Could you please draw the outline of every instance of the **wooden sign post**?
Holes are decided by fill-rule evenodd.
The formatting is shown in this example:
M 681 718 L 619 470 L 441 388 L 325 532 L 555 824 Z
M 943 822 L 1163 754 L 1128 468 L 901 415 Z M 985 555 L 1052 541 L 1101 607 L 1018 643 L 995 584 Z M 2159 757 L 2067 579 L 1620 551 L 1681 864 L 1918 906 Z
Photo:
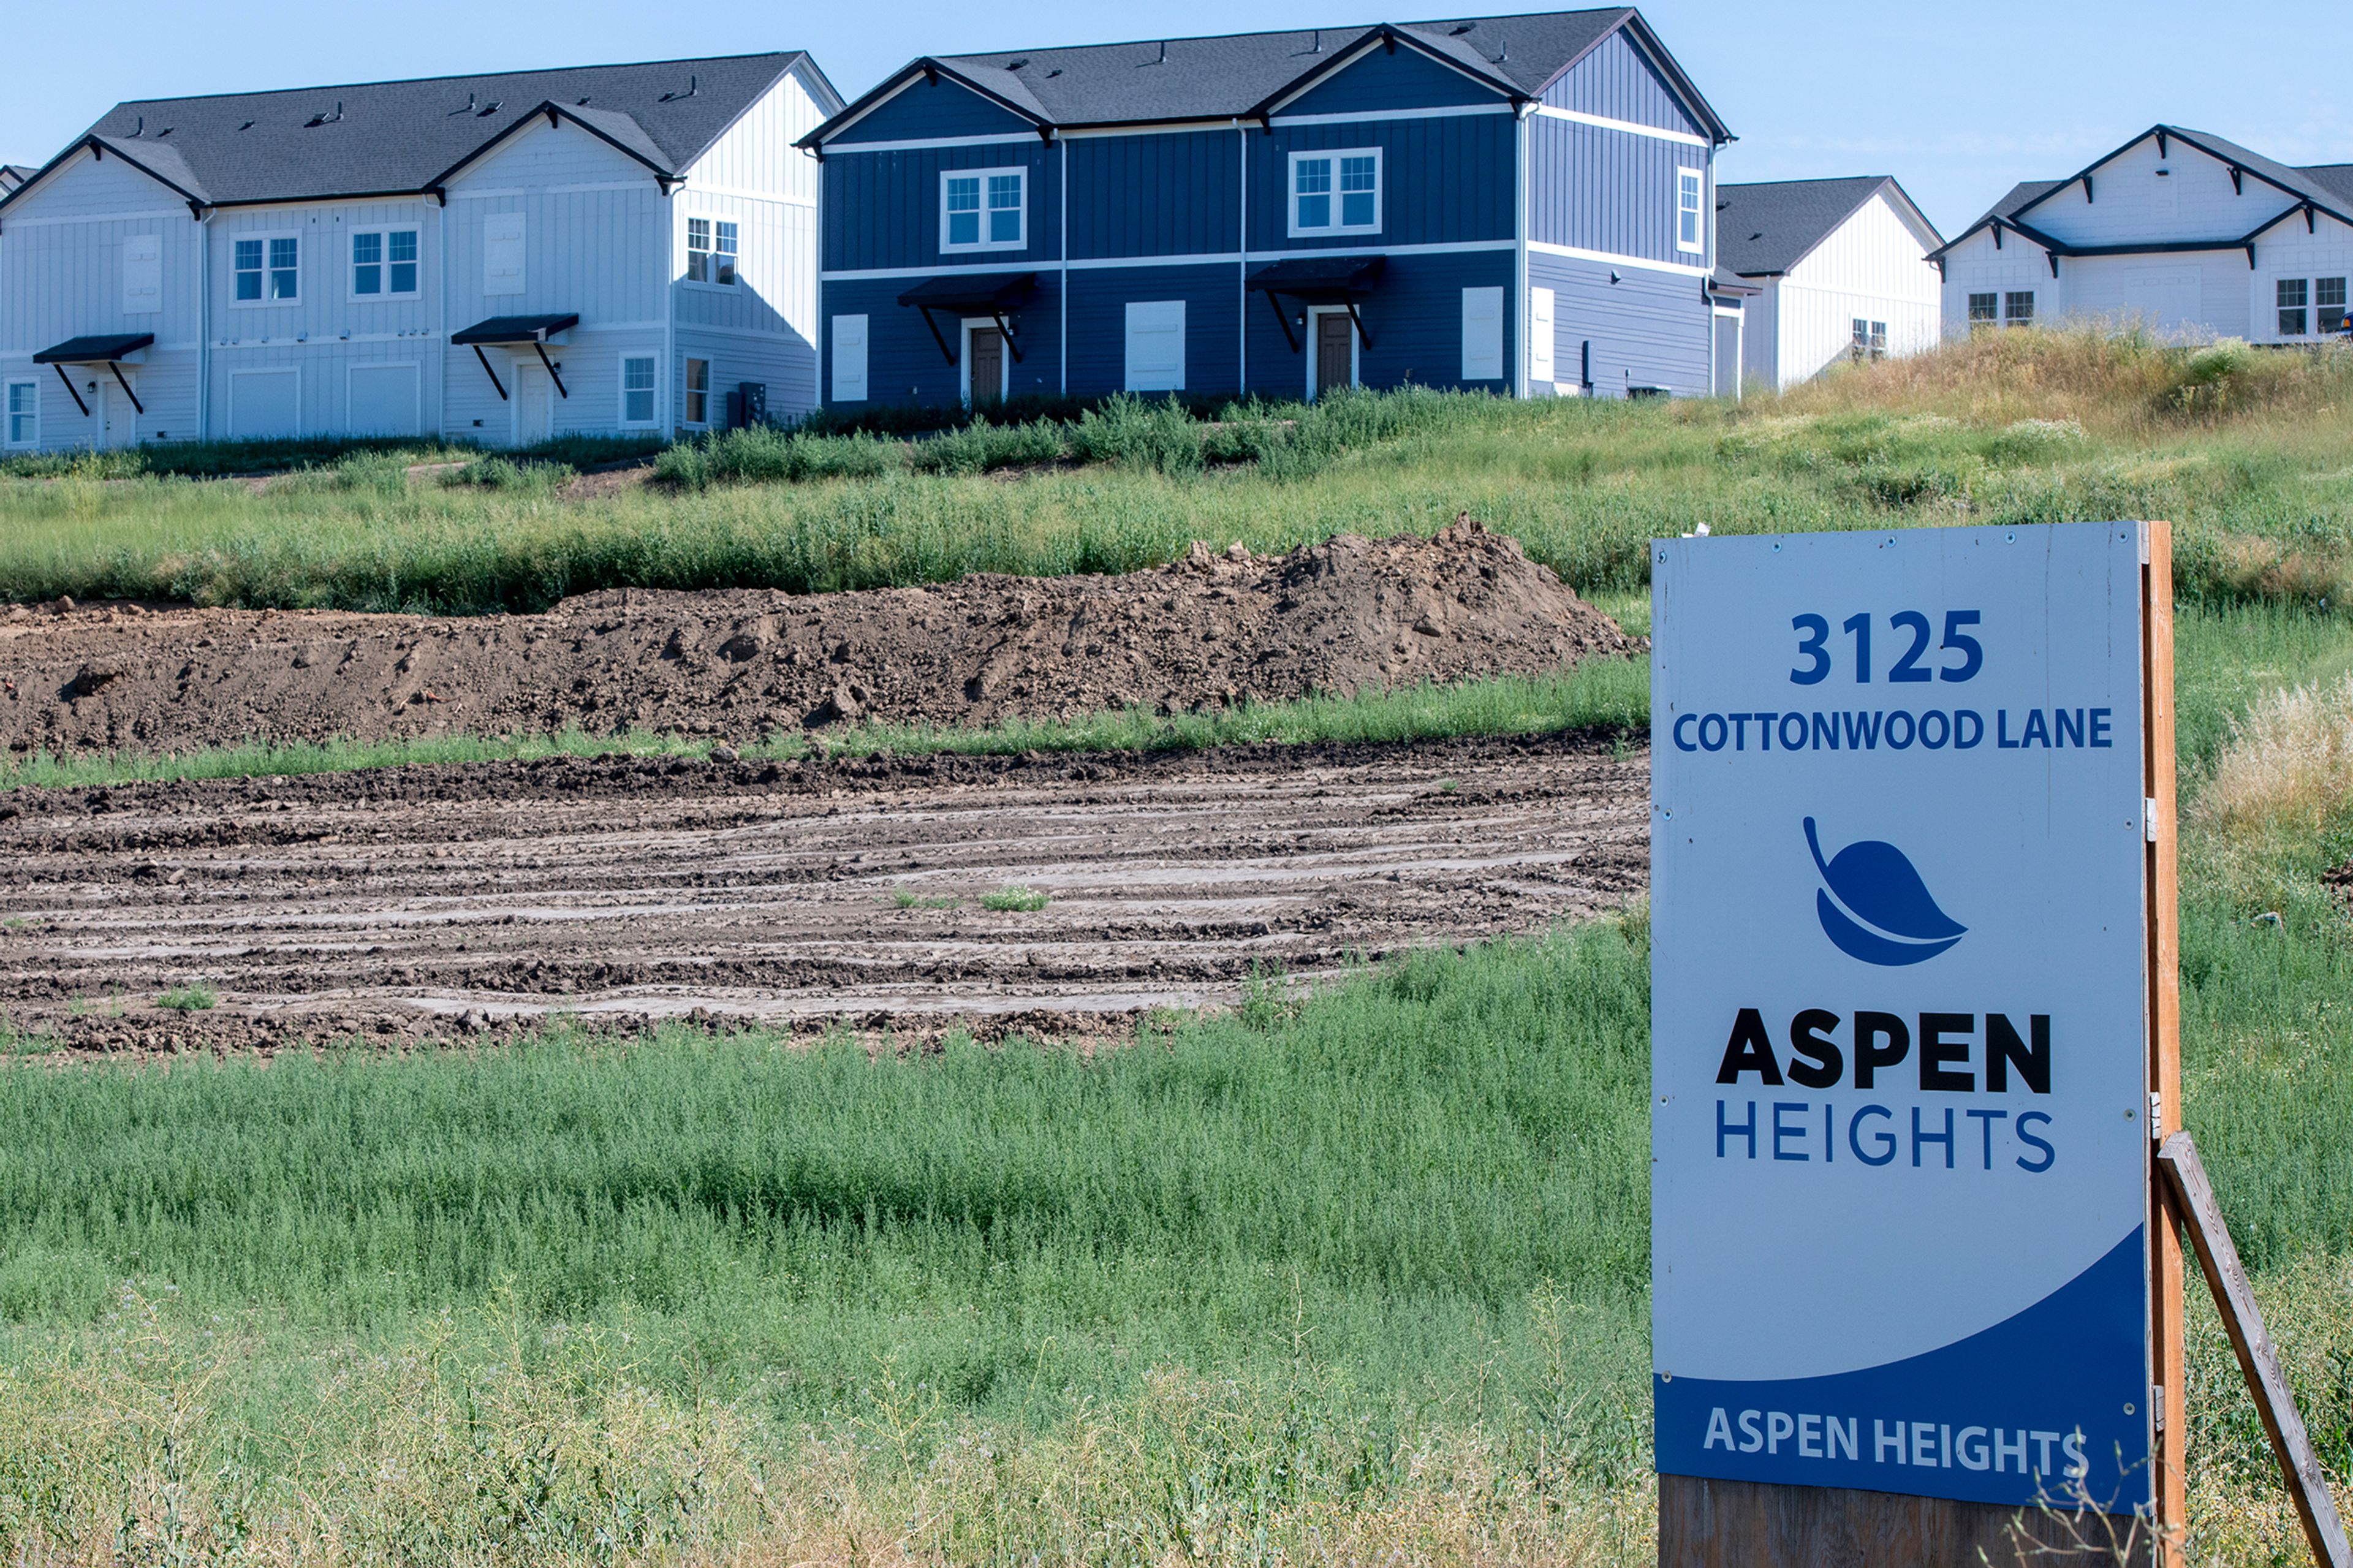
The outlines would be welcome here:
M 2148 1562 L 2179 1542 L 2183 1520 L 2181 1247 L 2155 1154 L 2179 1101 L 2169 531 L 2160 522 L 1662 541 L 1653 544 L 1653 1386 L 1662 1565 L 1905 1564 L 1926 1568 L 2056 1557 Z

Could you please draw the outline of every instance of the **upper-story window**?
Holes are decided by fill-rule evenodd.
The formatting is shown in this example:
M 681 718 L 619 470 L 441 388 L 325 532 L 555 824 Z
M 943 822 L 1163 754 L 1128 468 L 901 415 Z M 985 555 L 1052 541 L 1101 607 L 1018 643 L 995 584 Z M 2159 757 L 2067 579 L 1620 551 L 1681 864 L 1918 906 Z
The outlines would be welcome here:
M 419 231 L 413 227 L 375 230 L 356 230 L 352 233 L 352 271 L 351 292 L 354 299 L 412 298 L 419 293 L 418 258 Z
M 689 217 L 688 222 L 688 252 L 687 277 L 690 281 L 729 287 L 735 285 L 739 253 L 739 228 L 736 222 Z
M 1704 252 L 1705 248 L 1704 220 L 1704 172 L 1698 169 L 1678 168 L 1677 175 L 1676 248 L 1685 252 Z
M 1381 228 L 1381 152 L 1377 149 L 1297 152 L 1291 154 L 1291 235 L 1295 236 L 1372 233 Z
M 235 300 L 243 303 L 290 303 L 299 300 L 300 237 L 288 235 L 243 237 L 234 240 Z
M 1018 249 L 1026 246 L 1026 170 L 1017 169 L 944 171 L 942 177 L 942 250 Z

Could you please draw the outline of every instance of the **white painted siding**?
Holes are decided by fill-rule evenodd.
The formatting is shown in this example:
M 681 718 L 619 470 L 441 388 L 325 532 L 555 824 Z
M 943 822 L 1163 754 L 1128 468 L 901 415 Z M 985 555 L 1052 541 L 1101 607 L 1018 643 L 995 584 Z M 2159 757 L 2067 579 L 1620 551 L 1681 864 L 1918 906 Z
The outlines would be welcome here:
M 2036 296 L 2036 319 L 2042 321 L 2059 321 L 2064 314 L 2060 279 L 2053 276 L 2044 249 L 2013 232 L 2006 233 L 2000 247 L 1995 245 L 1990 230 L 1979 230 L 1959 242 L 1947 254 L 1943 290 L 1944 331 L 1954 337 L 1968 332 L 1968 297 L 1972 292 L 2033 291 Z
M 2242 190 L 2234 193 L 2226 165 L 2175 139 L 2168 140 L 2168 155 L 2160 159 L 2153 138 L 2135 145 L 2094 170 L 2090 201 L 2080 181 L 2054 193 L 2023 217 L 2032 227 L 2067 244 L 2088 247 L 2155 241 L 2234 240 L 2293 205 L 2289 196 L 2251 176 L 2242 179 Z M 2169 217 L 2158 209 L 2168 195 L 2173 209 Z
M 1771 309 L 1747 323 L 1753 344 L 1746 351 L 1760 379 L 1780 389 L 1809 380 L 1850 353 L 1855 319 L 1886 323 L 1889 354 L 1900 357 L 1923 352 L 1938 342 L 1941 286 L 1937 269 L 1925 258 L 1936 241 L 1883 189 L 1846 220 L 1771 288 Z

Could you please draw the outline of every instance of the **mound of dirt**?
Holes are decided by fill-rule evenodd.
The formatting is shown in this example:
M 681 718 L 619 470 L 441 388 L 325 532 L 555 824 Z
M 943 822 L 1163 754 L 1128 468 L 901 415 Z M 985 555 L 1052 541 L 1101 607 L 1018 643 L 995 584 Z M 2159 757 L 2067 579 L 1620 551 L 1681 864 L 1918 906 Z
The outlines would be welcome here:
M 120 747 L 173 751 L 229 742 L 626 728 L 734 736 L 871 719 L 960 725 L 1139 706 L 1165 712 L 1417 682 L 1556 671 L 1591 655 L 1634 652 L 1635 642 L 1509 540 L 1464 518 L 1431 539 L 1343 536 L 1275 558 L 1199 544 L 1171 566 L 1128 575 L 1036 579 L 979 574 L 943 586 L 807 595 L 769 591 L 672 592 L 615 590 L 568 598 L 543 616 L 438 618 L 343 613 L 58 605 L 11 610 L 0 623 L 0 735 L 13 750 Z

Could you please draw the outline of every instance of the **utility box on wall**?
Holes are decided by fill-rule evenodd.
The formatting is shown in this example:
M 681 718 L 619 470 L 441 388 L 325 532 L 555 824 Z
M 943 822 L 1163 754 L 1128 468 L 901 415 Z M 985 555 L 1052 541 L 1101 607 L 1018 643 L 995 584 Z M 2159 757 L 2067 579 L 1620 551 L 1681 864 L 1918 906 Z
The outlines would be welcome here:
M 728 424 L 731 428 L 744 428 L 765 424 L 767 417 L 767 388 L 765 383 L 744 382 L 739 384 L 737 390 L 728 395 Z

